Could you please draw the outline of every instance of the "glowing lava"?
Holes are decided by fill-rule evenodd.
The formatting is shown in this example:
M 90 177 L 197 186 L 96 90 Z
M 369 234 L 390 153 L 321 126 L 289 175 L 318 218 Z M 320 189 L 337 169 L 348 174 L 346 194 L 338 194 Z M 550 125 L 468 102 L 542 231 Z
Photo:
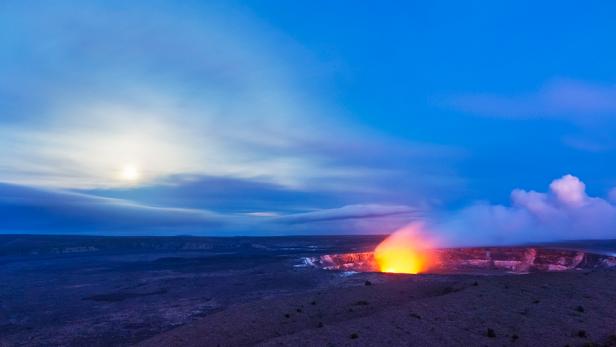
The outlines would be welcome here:
M 427 240 L 422 234 L 422 228 L 421 224 L 413 224 L 393 233 L 378 245 L 374 252 L 374 257 L 380 271 L 390 273 L 400 273 L 417 274 L 426 271 L 433 261 L 433 256 L 430 251 L 432 243 Z

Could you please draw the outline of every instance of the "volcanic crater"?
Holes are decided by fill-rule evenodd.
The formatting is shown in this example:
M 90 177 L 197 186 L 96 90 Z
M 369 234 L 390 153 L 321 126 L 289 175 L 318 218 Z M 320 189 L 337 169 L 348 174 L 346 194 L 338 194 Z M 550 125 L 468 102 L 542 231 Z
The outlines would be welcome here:
M 616 256 L 607 255 L 578 250 L 537 247 L 474 247 L 470 248 L 448 248 L 434 249 L 429 251 L 430 264 L 419 273 L 446 274 L 490 274 L 509 273 L 524 274 L 534 272 L 552 272 L 616 267 Z M 307 264 L 328 270 L 363 272 L 387 272 L 380 268 L 373 252 L 359 252 L 356 253 L 328 254 L 304 259 Z

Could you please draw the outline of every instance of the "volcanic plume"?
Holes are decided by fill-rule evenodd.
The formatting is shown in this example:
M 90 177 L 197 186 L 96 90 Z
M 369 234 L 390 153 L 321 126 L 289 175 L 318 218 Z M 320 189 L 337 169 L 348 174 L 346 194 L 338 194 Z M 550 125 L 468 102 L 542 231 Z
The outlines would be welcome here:
M 389 236 L 376 247 L 374 253 L 374 258 L 381 272 L 396 273 L 404 273 L 415 274 L 425 272 L 435 261 L 433 252 L 430 251 L 434 246 L 434 240 L 430 240 L 423 231 L 423 225 L 420 223 L 415 223 L 396 231 Z

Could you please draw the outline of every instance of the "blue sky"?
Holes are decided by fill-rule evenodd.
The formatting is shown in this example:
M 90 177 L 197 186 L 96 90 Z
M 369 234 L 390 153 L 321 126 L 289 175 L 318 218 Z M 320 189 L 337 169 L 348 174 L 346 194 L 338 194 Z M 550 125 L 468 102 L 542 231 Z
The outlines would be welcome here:
M 614 36 L 616 5 L 606 1 L 576 2 L 434 2 L 264 1 L 184 2 L 60 1 L 50 4 L 33 1 L 7 1 L 0 4 L 0 185 L 0 232 L 56 233 L 254 235 L 364 233 L 387 233 L 419 218 L 456 242 L 475 229 L 480 242 L 524 241 L 539 231 L 541 239 L 580 238 L 580 227 L 558 235 L 556 228 L 598 212 L 604 225 L 612 225 L 616 160 L 616 80 Z M 582 187 L 585 204 L 569 204 L 552 182 L 564 182 L 575 191 Z M 549 223 L 533 209 L 540 201 L 556 209 Z M 495 217 L 520 221 L 524 230 L 506 231 Z M 609 229 L 585 226 L 592 237 L 610 237 Z M 533 205 L 511 191 L 547 192 L 532 196 Z

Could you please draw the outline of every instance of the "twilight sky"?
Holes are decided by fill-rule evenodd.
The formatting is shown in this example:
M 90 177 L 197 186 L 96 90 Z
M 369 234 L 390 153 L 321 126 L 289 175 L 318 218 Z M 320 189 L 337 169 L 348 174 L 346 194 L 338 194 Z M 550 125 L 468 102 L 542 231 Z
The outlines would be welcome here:
M 616 44 L 616 4 L 604 1 L 574 2 L 498 1 L 361 2 L 353 1 L 53 1 L 12 0 L 0 2 L 0 233 L 74 233 L 120 235 L 266 235 L 387 233 L 418 219 L 448 243 L 505 243 L 555 239 L 616 238 Z

